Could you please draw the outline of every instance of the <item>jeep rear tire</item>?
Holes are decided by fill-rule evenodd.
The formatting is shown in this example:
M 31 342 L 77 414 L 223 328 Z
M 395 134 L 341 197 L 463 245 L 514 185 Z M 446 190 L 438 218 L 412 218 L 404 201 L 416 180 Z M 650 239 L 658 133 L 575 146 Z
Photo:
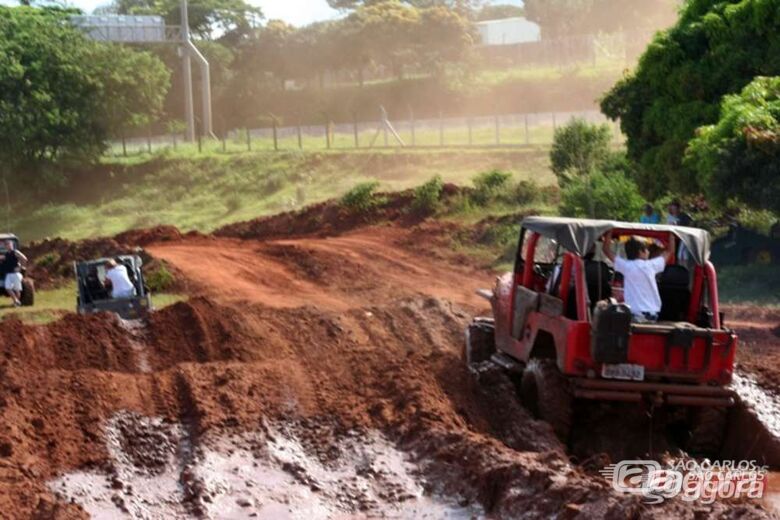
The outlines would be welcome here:
M 718 457 L 723 444 L 727 427 L 728 409 L 720 407 L 691 408 L 689 418 L 690 428 L 690 436 L 685 447 L 687 452 L 692 455 L 714 458 Z
M 22 306 L 33 306 L 35 299 L 35 288 L 33 280 L 28 278 L 24 278 L 22 282 L 22 290 L 21 294 L 20 299 Z
M 476 319 L 466 328 L 465 337 L 464 348 L 462 353 L 463 359 L 467 366 L 489 360 L 495 351 L 494 325 L 491 321 L 483 319 Z
M 538 358 L 530 360 L 523 373 L 521 384 L 521 396 L 523 404 L 535 417 L 548 423 L 558 437 L 565 445 L 568 441 L 572 422 L 572 398 L 567 378 L 558 370 L 555 360 Z

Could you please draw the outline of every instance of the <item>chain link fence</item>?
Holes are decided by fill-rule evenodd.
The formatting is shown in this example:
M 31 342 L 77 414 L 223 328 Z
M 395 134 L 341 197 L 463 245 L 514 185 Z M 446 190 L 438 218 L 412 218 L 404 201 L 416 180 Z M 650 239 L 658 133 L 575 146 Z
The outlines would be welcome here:
M 616 142 L 623 140 L 618 126 L 604 117 L 599 111 L 589 111 L 513 114 L 472 117 L 448 117 L 417 119 L 411 116 L 405 119 L 392 118 L 348 123 L 323 122 L 323 124 L 293 126 L 273 125 L 261 128 L 232 130 L 219 140 L 199 138 L 196 143 L 185 143 L 183 134 L 171 134 L 132 138 L 111 142 L 108 155 L 124 156 L 168 150 L 184 149 L 200 152 L 212 152 L 232 153 L 250 150 L 334 150 L 400 148 L 477 148 L 534 146 L 551 144 L 556 128 L 576 118 L 599 124 L 608 124 L 611 128 Z

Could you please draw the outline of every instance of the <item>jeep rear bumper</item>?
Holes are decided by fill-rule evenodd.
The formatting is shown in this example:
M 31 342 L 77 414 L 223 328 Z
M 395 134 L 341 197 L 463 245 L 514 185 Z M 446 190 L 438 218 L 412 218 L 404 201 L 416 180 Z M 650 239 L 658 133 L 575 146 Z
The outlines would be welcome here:
M 598 379 L 577 378 L 572 380 L 574 397 L 581 399 L 587 399 L 611 401 L 638 402 L 645 400 L 656 406 L 667 405 L 728 407 L 734 405 L 736 395 L 734 391 L 725 387 L 651 382 L 635 382 Z

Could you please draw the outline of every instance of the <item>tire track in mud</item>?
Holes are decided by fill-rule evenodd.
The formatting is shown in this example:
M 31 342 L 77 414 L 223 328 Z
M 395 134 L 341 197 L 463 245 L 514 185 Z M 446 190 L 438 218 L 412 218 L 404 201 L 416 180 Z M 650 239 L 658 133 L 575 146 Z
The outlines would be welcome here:
M 136 447 L 157 466 L 156 438 L 169 460 L 165 475 L 174 514 L 219 518 L 213 511 L 247 511 L 280 505 L 273 502 L 267 483 L 277 483 L 301 515 L 305 504 L 295 501 L 296 492 L 317 503 L 322 515 L 393 514 L 411 518 L 430 511 L 502 518 L 641 517 L 741 514 L 748 518 L 767 516 L 755 505 L 712 504 L 698 510 L 674 501 L 650 510 L 633 497 L 616 494 L 604 480 L 573 464 L 546 424 L 531 419 L 515 398 L 512 380 L 497 372 L 481 374 L 482 384 L 474 388 L 460 359 L 462 333 L 469 316 L 486 308 L 472 290 L 489 285 L 490 275 L 397 249 L 402 231 L 383 228 L 365 230 L 334 239 L 308 238 L 270 243 L 198 238 L 155 244 L 149 247 L 200 286 L 193 298 L 153 314 L 141 333 L 130 338 L 144 343 L 149 355 L 150 373 L 141 373 L 139 360 L 121 328 L 111 326 L 95 336 L 86 356 L 77 346 L 99 323 L 80 319 L 61 327 L 59 338 L 70 346 L 56 362 L 44 355 L 52 340 L 47 328 L 20 328 L 20 337 L 36 332 L 8 379 L 23 389 L 14 410 L 32 409 L 44 394 L 61 390 L 52 374 L 62 374 L 87 387 L 70 386 L 57 396 L 67 410 L 54 416 L 63 426 L 43 422 L 53 438 L 72 418 L 91 435 L 67 440 L 56 465 L 40 447 L 46 440 L 14 441 L 13 464 L 30 459 L 41 476 L 27 479 L 28 491 L 14 490 L 12 509 L 22 516 L 35 509 L 46 479 L 66 478 L 89 461 L 99 468 L 110 457 L 118 458 L 129 476 L 139 469 L 125 461 Z M 153 479 L 131 494 L 122 491 L 126 507 L 141 505 Z M 0 421 L 21 424 L 27 417 L 0 409 Z M 37 388 L 24 382 L 24 372 L 38 373 Z M 119 438 L 105 455 L 106 435 Z M 389 482 L 394 493 L 379 495 L 384 482 Z M 82 453 L 79 458 L 68 458 L 69 449 Z M 349 479 L 347 495 L 337 487 Z M 275 513 L 289 513 L 286 505 Z

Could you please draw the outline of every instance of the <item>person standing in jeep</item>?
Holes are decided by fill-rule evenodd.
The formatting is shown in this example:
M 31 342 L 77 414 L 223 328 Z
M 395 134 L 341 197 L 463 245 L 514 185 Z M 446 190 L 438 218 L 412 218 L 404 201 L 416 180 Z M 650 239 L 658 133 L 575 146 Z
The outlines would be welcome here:
M 26 256 L 15 248 L 15 243 L 11 240 L 6 240 L 5 243 L 6 252 L 3 258 L 3 271 L 6 273 L 4 282 L 4 286 L 7 293 L 13 300 L 13 305 L 18 307 L 22 305 L 21 298 L 23 276 L 20 269 L 27 264 L 28 260 Z

